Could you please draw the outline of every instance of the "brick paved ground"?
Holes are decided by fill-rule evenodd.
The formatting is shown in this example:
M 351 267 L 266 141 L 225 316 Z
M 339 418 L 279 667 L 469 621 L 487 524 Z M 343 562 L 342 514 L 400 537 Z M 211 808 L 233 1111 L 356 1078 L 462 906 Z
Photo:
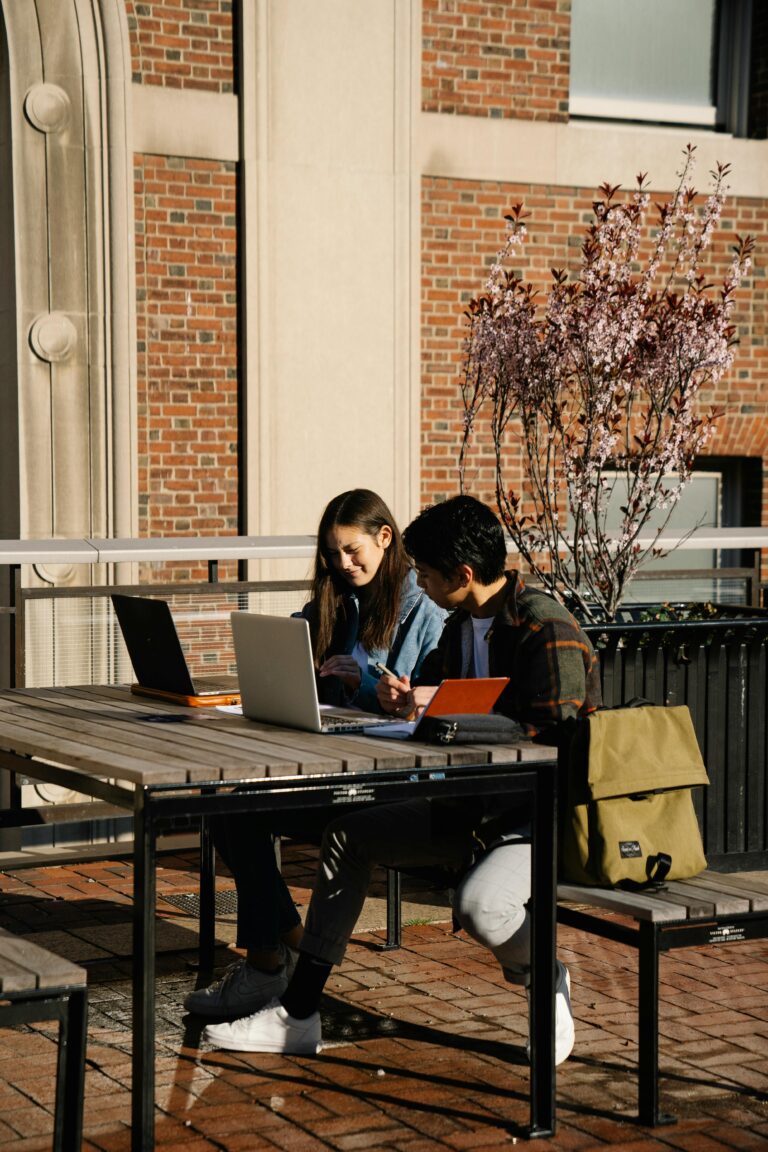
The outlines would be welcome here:
M 527 1024 L 522 996 L 504 984 L 489 955 L 438 918 L 445 915 L 429 895 L 408 897 L 403 949 L 381 951 L 383 903 L 379 886 L 343 965 L 333 976 L 323 1009 L 326 1050 L 316 1058 L 295 1058 L 215 1052 L 200 1045 L 200 1022 L 182 1013 L 183 994 L 195 984 L 194 855 L 164 856 L 160 872 L 157 1042 L 158 1149 L 292 1152 L 386 1150 L 393 1152 L 487 1152 L 519 1143 L 528 1112 L 528 1070 L 522 1051 Z M 590 1150 L 613 1147 L 632 1152 L 679 1149 L 695 1152 L 768 1148 L 768 943 L 757 942 L 676 952 L 662 959 L 663 999 L 661 1028 L 662 1100 L 680 1119 L 676 1126 L 651 1131 L 635 1125 L 636 988 L 634 955 L 623 947 L 560 929 L 559 950 L 571 969 L 577 1038 L 574 1054 L 557 1076 L 558 1130 L 556 1138 L 537 1142 L 536 1149 Z M 88 966 L 91 1002 L 87 1059 L 84 1149 L 114 1152 L 129 1148 L 130 1023 L 130 863 L 113 861 L 0 873 L 0 924 Z M 47 1025 L 0 1030 L 0 1149 L 39 1152 L 50 1148 L 54 1086 L 54 1027 Z M 306 904 L 314 850 L 288 847 L 283 862 L 298 904 Z M 232 939 L 232 915 L 219 921 L 221 940 Z M 232 889 L 230 879 L 221 877 L 220 890 Z

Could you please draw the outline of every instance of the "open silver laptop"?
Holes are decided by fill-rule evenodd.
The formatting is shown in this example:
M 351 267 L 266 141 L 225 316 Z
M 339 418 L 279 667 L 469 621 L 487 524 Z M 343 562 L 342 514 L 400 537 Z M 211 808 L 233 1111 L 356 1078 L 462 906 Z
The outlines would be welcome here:
M 360 731 L 373 726 L 391 724 L 392 720 L 378 714 L 343 708 L 323 709 L 319 706 L 308 621 L 299 617 L 280 617 L 244 612 L 233 612 L 231 616 L 234 645 L 243 715 L 257 721 L 314 732 L 341 732 Z

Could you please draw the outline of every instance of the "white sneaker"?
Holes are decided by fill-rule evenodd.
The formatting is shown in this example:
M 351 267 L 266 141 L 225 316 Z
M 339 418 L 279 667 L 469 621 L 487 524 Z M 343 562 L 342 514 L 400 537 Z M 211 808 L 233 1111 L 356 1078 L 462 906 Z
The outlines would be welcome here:
M 575 1040 L 575 1032 L 570 999 L 570 975 L 568 969 L 560 962 L 556 960 L 557 974 L 555 989 L 555 1064 L 560 1065 L 567 1059 L 573 1048 Z M 531 1052 L 530 1039 L 526 1047 L 529 1060 Z
M 232 1022 L 207 1025 L 203 1032 L 203 1039 L 216 1047 L 233 1051 L 282 1053 L 289 1054 L 316 1054 L 321 1042 L 321 1024 L 319 1012 L 315 1012 L 306 1019 L 298 1019 L 289 1015 L 276 998 L 260 1011 Z
M 274 973 L 263 972 L 253 967 L 243 958 L 230 965 L 221 979 L 208 987 L 195 990 L 189 993 L 184 1000 L 184 1007 L 187 1011 L 206 1016 L 229 1017 L 242 1017 L 257 1010 L 284 993 L 296 963 L 297 954 L 281 944 L 282 966 Z

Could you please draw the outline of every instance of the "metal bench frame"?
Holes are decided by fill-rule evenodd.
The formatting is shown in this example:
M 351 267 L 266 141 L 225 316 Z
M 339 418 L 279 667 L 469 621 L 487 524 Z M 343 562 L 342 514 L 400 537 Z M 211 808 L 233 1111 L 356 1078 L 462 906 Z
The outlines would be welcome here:
M 732 875 L 705 872 L 690 881 L 672 882 L 660 893 L 632 893 L 567 884 L 558 884 L 557 919 L 559 923 L 628 945 L 638 951 L 638 1047 L 638 1119 L 641 1124 L 653 1127 L 676 1122 L 676 1117 L 661 1110 L 659 1087 L 659 958 L 662 953 L 685 947 L 728 944 L 751 939 L 768 938 L 768 885 Z M 606 918 L 605 911 L 616 912 L 635 921 L 633 925 Z M 583 905 L 595 906 L 599 911 L 585 911 Z
M 638 952 L 638 1122 L 649 1127 L 676 1123 L 676 1117 L 661 1110 L 659 1088 L 659 958 L 662 953 L 685 947 L 728 944 L 753 939 L 768 939 L 768 882 L 707 871 L 691 880 L 669 883 L 663 891 L 636 893 L 561 883 L 557 885 L 557 922 L 632 947 Z M 401 943 L 401 873 L 387 870 L 387 936 L 383 948 L 398 948 Z M 607 918 L 606 911 L 623 915 L 623 922 Z M 594 907 L 596 911 L 585 910 L 585 905 Z
M 0 943 L 13 939 L 16 951 L 12 961 L 0 955 L 0 1028 L 56 1019 L 59 1023 L 53 1143 L 54 1152 L 80 1152 L 83 1132 L 83 1113 L 88 995 L 85 970 L 56 957 L 32 942 L 3 931 L 0 935 Z M 54 970 L 62 972 L 61 983 L 55 982 L 47 986 L 37 986 L 42 978 L 38 970 L 40 958 L 54 962 Z M 20 976 L 18 964 L 25 951 L 32 953 L 28 974 Z M 33 986 L 9 988 L 8 983 L 21 984 L 25 979 Z

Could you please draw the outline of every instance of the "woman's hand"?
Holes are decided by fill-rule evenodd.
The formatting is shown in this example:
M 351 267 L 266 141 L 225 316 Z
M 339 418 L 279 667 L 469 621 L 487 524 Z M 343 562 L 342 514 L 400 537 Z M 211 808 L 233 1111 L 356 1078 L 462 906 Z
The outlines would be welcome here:
M 353 656 L 339 654 L 331 657 L 322 664 L 319 670 L 319 676 L 336 676 L 340 678 L 350 692 L 354 693 L 359 689 L 362 679 L 361 669 L 357 661 Z

